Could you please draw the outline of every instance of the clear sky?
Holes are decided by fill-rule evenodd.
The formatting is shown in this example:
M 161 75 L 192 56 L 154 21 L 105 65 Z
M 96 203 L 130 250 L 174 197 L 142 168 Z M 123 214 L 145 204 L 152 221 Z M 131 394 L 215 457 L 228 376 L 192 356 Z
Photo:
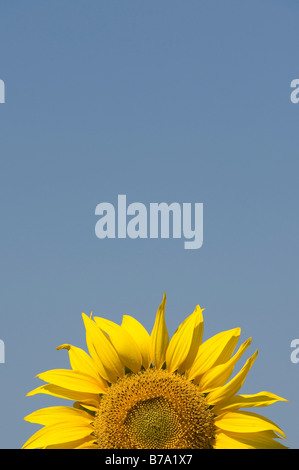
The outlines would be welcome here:
M 0 287 L 0 338 L 5 344 L 5 363 L 0 365 L 0 448 L 19 448 L 38 427 L 23 421 L 23 417 L 38 408 L 65 403 L 61 400 L 45 396 L 25 397 L 29 391 L 43 383 L 34 377 L 45 370 L 69 367 L 67 353 L 55 347 L 67 342 L 86 349 L 82 312 L 103 316 L 120 324 L 123 313 L 133 315 L 150 331 L 164 291 L 167 296 L 166 317 L 170 335 L 197 304 L 205 308 L 205 339 L 218 332 L 238 326 L 242 328 L 241 342 L 252 336 L 252 344 L 241 365 L 258 348 L 259 355 L 242 388 L 243 394 L 268 390 L 290 400 L 258 411 L 277 423 L 286 433 L 289 447 L 299 448 L 298 413 L 299 364 L 291 363 L 291 341 L 299 337 L 298 304 L 298 198 L 299 104 L 290 102 L 291 81 L 299 77 L 298 44 L 299 3 L 293 0 L 207 1 L 188 0 L 62 1 L 14 0 L 0 4 L 0 78 L 5 84 L 5 103 L 0 103 L 0 200 L 1 216 Z M 183 239 L 98 239 L 95 234 L 95 207 L 102 202 L 111 202 L 116 208 L 118 194 L 126 194 L 128 203 L 140 202 L 148 206 L 153 202 L 204 203 L 204 245 L 198 250 L 184 250 Z

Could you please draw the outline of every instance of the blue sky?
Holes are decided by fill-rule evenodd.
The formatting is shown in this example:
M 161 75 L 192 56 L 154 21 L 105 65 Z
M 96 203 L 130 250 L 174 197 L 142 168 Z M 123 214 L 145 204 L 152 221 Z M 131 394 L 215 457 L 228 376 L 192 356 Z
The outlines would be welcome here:
M 66 354 L 55 347 L 66 342 L 85 348 L 85 336 L 81 313 L 93 313 L 120 323 L 123 314 L 132 314 L 150 330 L 164 291 L 168 298 L 166 316 L 170 334 L 198 303 L 205 308 L 205 337 L 236 326 L 242 327 L 241 341 L 253 337 L 248 357 L 258 348 L 259 354 L 242 390 L 245 394 L 268 390 L 290 400 L 258 411 L 276 422 L 286 433 L 289 447 L 297 448 L 299 441 L 297 421 L 299 364 L 290 362 L 290 342 L 299 336 L 298 303 L 298 190 L 299 106 L 290 101 L 290 82 L 298 77 L 298 3 L 293 1 L 162 1 L 27 1 L 1 2 L 0 11 L 0 77 L 5 83 L 5 103 L 0 105 L 0 164 L 1 252 L 0 338 L 5 342 L 5 364 L 0 364 L 1 401 L 0 448 L 19 448 L 38 427 L 23 421 L 23 417 L 39 407 L 61 404 L 59 400 L 46 396 L 26 397 L 26 393 L 41 384 L 34 375 L 49 369 L 69 367 Z M 204 203 L 204 244 L 199 250 L 184 250 L 182 239 L 98 239 L 95 235 L 95 207 L 103 201 L 117 205 L 118 194 L 126 194 L 128 202 Z

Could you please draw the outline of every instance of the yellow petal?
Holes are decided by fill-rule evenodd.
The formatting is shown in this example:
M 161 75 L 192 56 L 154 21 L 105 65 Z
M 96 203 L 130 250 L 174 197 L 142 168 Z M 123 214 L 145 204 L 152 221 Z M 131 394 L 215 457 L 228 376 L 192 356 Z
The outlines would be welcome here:
M 90 439 L 86 440 L 85 438 L 85 442 L 79 443 L 77 444 L 76 449 L 99 449 L 99 447 L 94 441 L 93 443 Z M 94 440 L 94 437 L 93 438 Z
M 156 368 L 161 368 L 165 361 L 165 356 L 169 341 L 169 337 L 165 320 L 165 313 L 166 297 L 164 292 L 163 300 L 157 312 L 154 326 L 151 334 L 150 347 L 151 355 L 151 359 Z
M 51 425 L 61 421 L 66 422 L 74 422 L 80 423 L 85 422 L 89 424 L 93 421 L 93 417 L 89 414 L 83 411 L 73 408 L 65 406 L 56 406 L 40 409 L 26 416 L 23 420 L 33 423 L 44 425 Z
M 213 410 L 217 415 L 219 411 L 220 412 L 224 412 L 234 410 L 241 408 L 258 407 L 263 407 L 268 406 L 278 401 L 289 401 L 269 392 L 262 391 L 256 394 L 248 395 L 236 395 L 231 398 L 223 405 L 218 408 L 216 405 Z
M 102 383 L 102 386 L 106 388 L 108 386 L 106 382 L 100 377 L 98 370 L 94 362 L 90 356 L 83 350 L 77 347 L 67 344 L 63 344 L 55 349 L 59 350 L 63 349 L 67 349 L 69 354 L 70 364 L 73 370 L 77 370 L 81 372 L 85 373 L 94 377 Z
M 79 402 L 86 405 L 92 405 L 98 408 L 100 397 L 98 393 L 94 394 L 90 393 L 83 393 L 76 391 L 71 390 L 51 384 L 47 384 L 39 387 L 33 390 L 26 395 L 29 396 L 33 396 L 37 394 L 44 394 L 54 396 L 59 398 L 66 399 Z
M 142 366 L 146 369 L 150 366 L 151 360 L 149 346 L 150 340 L 150 336 L 144 327 L 134 318 L 124 314 L 122 322 L 121 327 L 131 335 L 136 343 L 138 347 L 142 357 Z
M 221 386 L 225 384 L 230 377 L 233 371 L 235 365 L 238 361 L 242 355 L 251 343 L 251 338 L 245 342 L 241 345 L 237 353 L 228 361 L 223 364 L 217 365 L 206 372 L 201 377 L 198 383 L 200 390 L 205 393 L 213 389 Z
M 100 374 L 104 379 L 111 383 L 116 381 L 118 377 L 123 377 L 124 373 L 124 367 L 115 349 L 110 340 L 107 336 L 88 316 L 83 313 L 82 315 L 86 330 L 86 340 L 88 349 L 91 356 L 96 363 Z
M 213 447 L 215 449 L 287 449 L 287 447 L 274 439 L 278 437 L 274 432 L 270 431 L 266 431 L 262 432 L 256 432 L 247 434 L 245 433 L 241 433 L 217 432 L 216 437 L 216 441 Z
M 240 433 L 253 433 L 265 431 L 273 431 L 279 434 L 285 439 L 286 437 L 282 430 L 273 422 L 263 416 L 250 412 L 242 412 L 238 411 L 236 412 L 227 412 L 220 416 L 215 418 L 215 426 L 223 431 L 226 431 Z
M 96 445 L 94 441 L 95 437 L 92 435 L 86 437 L 82 439 L 79 439 L 75 441 L 65 442 L 61 444 L 52 445 L 48 445 L 43 448 L 46 449 L 99 449 L 98 445 Z
M 213 367 L 229 360 L 236 346 L 241 332 L 240 328 L 237 328 L 218 333 L 201 344 L 196 357 L 192 366 L 187 373 L 187 378 L 190 380 L 195 380 L 196 384 L 200 376 Z
M 41 429 L 28 439 L 28 441 L 24 444 L 23 449 L 32 449 L 43 448 L 47 446 L 67 443 L 69 442 L 76 441 L 79 439 L 88 438 L 93 430 L 92 426 L 88 425 L 83 420 L 82 423 L 73 423 L 63 422 L 47 426 Z M 90 439 L 94 439 L 94 437 Z
M 192 314 L 183 321 L 171 339 L 166 352 L 166 366 L 168 371 L 173 372 L 180 369 L 180 372 L 190 368 L 193 363 L 202 339 L 203 331 L 203 320 L 202 311 L 205 310 L 197 306 Z
M 118 355 L 124 366 L 128 367 L 132 372 L 137 373 L 141 368 L 142 363 L 142 359 L 141 354 L 134 340 L 130 334 L 119 325 L 111 321 L 98 317 L 94 317 L 94 320 L 98 326 L 100 328 L 107 333 L 110 339 L 118 354 Z
M 81 410 L 85 411 L 90 415 L 89 411 L 91 411 L 93 413 L 97 412 L 98 410 L 98 405 L 93 405 L 87 404 L 80 402 L 77 401 L 73 403 L 73 407 L 79 410 Z
M 78 371 L 65 369 L 56 369 L 54 370 L 47 371 L 37 375 L 41 380 L 45 381 L 64 388 L 83 393 L 105 393 L 106 387 L 104 389 L 101 382 L 95 378 L 87 374 Z
M 242 386 L 246 378 L 247 374 L 252 366 L 257 356 L 258 350 L 253 355 L 253 356 L 248 359 L 243 367 L 235 377 L 229 382 L 227 384 L 212 391 L 207 395 L 206 400 L 210 405 L 222 404 L 229 400 L 232 396 L 236 394 Z

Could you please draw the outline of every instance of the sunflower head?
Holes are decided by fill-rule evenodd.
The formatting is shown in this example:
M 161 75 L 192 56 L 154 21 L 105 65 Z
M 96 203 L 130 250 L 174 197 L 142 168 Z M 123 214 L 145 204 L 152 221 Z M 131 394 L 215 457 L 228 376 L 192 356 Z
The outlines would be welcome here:
M 23 448 L 161 449 L 274 448 L 286 448 L 278 439 L 285 438 L 283 431 L 272 421 L 258 414 L 240 409 L 266 406 L 285 399 L 268 392 L 262 392 L 251 395 L 238 394 L 257 356 L 257 351 L 246 360 L 242 368 L 233 376 L 235 366 L 251 343 L 250 337 L 235 351 L 241 331 L 237 328 L 219 333 L 203 342 L 203 309 L 198 305 L 192 314 L 184 320 L 170 340 L 165 320 L 166 294 L 158 309 L 151 334 L 133 317 L 125 315 L 120 326 L 99 316 L 92 318 L 83 314 L 88 352 L 68 344 L 61 345 L 56 349 L 67 349 L 69 356 L 71 369 L 55 369 L 38 375 L 46 384 L 28 394 L 43 393 L 74 401 L 73 407 L 57 406 L 35 411 L 24 419 L 44 426 L 27 441 Z

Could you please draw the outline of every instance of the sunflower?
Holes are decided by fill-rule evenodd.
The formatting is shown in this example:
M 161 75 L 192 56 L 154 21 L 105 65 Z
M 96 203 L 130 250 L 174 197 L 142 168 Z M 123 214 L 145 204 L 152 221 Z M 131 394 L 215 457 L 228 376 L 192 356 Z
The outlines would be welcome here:
M 89 354 L 82 349 L 68 344 L 57 347 L 68 351 L 71 369 L 56 369 L 41 373 L 37 376 L 46 383 L 27 394 L 31 396 L 40 393 L 74 401 L 73 406 L 57 406 L 41 409 L 28 415 L 25 420 L 45 426 L 40 429 L 24 444 L 23 448 L 114 449 L 209 449 L 288 448 L 276 439 L 286 439 L 282 430 L 272 421 L 251 411 L 239 411 L 243 408 L 264 407 L 285 399 L 268 392 L 245 395 L 238 394 L 257 356 L 257 351 L 248 359 L 240 370 L 231 378 L 236 364 L 251 343 L 251 337 L 235 350 L 241 331 L 239 327 L 219 333 L 203 342 L 203 309 L 198 305 L 192 314 L 183 321 L 170 340 L 165 320 L 166 295 L 158 308 L 151 336 L 134 317 L 125 315 L 120 326 L 106 319 L 82 314 L 86 332 L 86 341 Z

